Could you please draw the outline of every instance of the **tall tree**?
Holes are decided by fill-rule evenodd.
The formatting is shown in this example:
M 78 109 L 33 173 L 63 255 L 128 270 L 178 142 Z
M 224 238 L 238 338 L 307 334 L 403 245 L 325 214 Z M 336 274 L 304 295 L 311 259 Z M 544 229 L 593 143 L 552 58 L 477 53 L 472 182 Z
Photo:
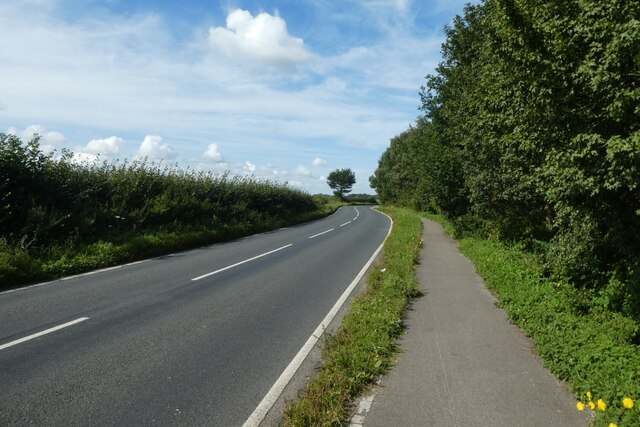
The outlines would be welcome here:
M 334 190 L 334 194 L 341 199 L 343 199 L 345 195 L 351 192 L 353 186 L 356 182 L 355 174 L 352 170 L 348 168 L 342 169 L 337 169 L 333 171 L 328 175 L 327 180 L 327 184 Z
M 484 222 L 493 235 L 512 240 L 544 240 L 548 249 L 547 266 L 552 273 L 585 286 L 600 287 L 613 275 L 626 283 L 628 295 L 637 294 L 637 311 L 640 317 L 640 197 L 640 2 L 625 0 L 565 0 L 485 0 L 478 5 L 470 6 L 447 27 L 442 61 L 421 92 L 424 116 L 416 126 L 394 138 L 380 159 L 378 168 L 370 181 L 383 201 L 439 211 L 455 218 L 470 213 Z

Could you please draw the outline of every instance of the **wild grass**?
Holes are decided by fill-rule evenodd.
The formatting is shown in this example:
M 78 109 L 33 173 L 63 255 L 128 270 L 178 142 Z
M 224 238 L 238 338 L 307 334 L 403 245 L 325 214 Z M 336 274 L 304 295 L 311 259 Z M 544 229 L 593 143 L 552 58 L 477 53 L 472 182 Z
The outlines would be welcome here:
M 7 288 L 37 280 L 52 278 L 209 243 L 216 242 L 314 219 L 332 212 L 338 205 L 330 199 L 315 197 L 283 184 L 243 177 L 181 169 L 174 165 L 153 164 L 144 160 L 77 164 L 68 152 L 48 154 L 41 152 L 37 137 L 25 144 L 13 135 L 0 134 L 0 288 Z
M 341 426 L 349 418 L 351 402 L 391 366 L 394 357 L 398 350 L 396 341 L 402 330 L 403 317 L 411 297 L 417 296 L 418 288 L 414 270 L 421 246 L 422 225 L 418 215 L 410 210 L 386 207 L 382 211 L 391 216 L 394 222 L 393 229 L 384 246 L 384 257 L 382 262 L 376 266 L 369 277 L 367 290 L 356 298 L 337 332 L 326 337 L 323 350 L 324 365 L 295 402 L 291 403 L 286 410 L 285 426 Z

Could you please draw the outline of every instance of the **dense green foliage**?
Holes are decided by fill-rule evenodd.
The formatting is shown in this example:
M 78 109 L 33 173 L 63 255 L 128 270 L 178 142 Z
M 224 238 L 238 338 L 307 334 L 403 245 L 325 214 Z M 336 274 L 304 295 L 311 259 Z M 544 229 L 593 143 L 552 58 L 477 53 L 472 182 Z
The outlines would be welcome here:
M 418 215 L 412 211 L 394 208 L 384 208 L 385 212 L 393 218 L 393 229 L 384 246 L 384 260 L 370 274 L 367 291 L 356 298 L 338 331 L 326 339 L 323 350 L 324 364 L 319 373 L 308 385 L 297 401 L 290 405 L 286 412 L 285 426 L 343 426 L 350 416 L 349 403 L 390 367 L 397 348 L 396 340 L 402 330 L 403 314 L 411 297 L 417 294 L 417 283 L 414 270 L 421 247 L 422 224 Z
M 464 192 L 462 171 L 459 158 L 456 151 L 445 146 L 436 132 L 433 125 L 424 119 L 420 119 L 416 126 L 393 138 L 389 147 L 381 156 L 377 170 L 369 180 L 371 187 L 377 190 L 378 196 L 382 203 L 411 207 L 420 210 L 445 211 L 455 215 L 464 214 L 469 206 Z
M 37 137 L 25 144 L 13 135 L 0 134 L 0 287 L 12 286 L 26 281 L 76 272 L 117 262 L 273 228 L 310 218 L 320 213 L 318 204 L 310 195 L 287 186 L 245 178 L 233 178 L 150 164 L 142 161 L 94 164 L 79 164 L 73 161 L 70 153 L 64 152 L 59 156 L 41 153 Z
M 636 322 L 618 313 L 612 313 L 607 310 L 608 302 L 605 295 L 594 302 L 590 296 L 563 281 L 557 281 L 544 276 L 543 268 L 536 257 L 517 247 L 505 245 L 494 239 L 490 240 L 470 237 L 460 241 L 460 250 L 473 261 L 489 288 L 497 294 L 500 304 L 512 321 L 520 326 L 535 343 L 537 351 L 543 359 L 546 367 L 560 378 L 569 381 L 576 395 L 587 401 L 586 393 L 591 391 L 593 400 L 602 399 L 607 405 L 606 411 L 595 411 L 598 425 L 608 426 L 610 422 L 616 422 L 620 426 L 638 425 L 640 418 L 640 407 L 630 411 L 622 406 L 623 397 L 640 398 L 640 353 L 635 345 L 629 344 L 630 339 L 639 331 Z M 442 217 L 429 216 L 429 218 L 438 221 L 453 231 L 453 227 Z
M 351 204 L 378 204 L 376 195 L 366 194 L 350 194 L 344 197 L 344 201 Z
M 348 168 L 342 169 L 337 169 L 333 171 L 328 175 L 327 179 L 327 183 L 330 188 L 334 190 L 334 195 L 340 199 L 344 199 L 344 196 L 350 192 L 353 186 L 356 182 L 355 174 L 352 170 Z
M 640 321 L 640 139 L 640 2 L 623 0 L 571 0 L 560 2 L 549 0 L 487 0 L 478 5 L 470 6 L 447 27 L 442 61 L 435 75 L 429 76 L 420 96 L 425 115 L 415 126 L 393 139 L 370 180 L 384 203 L 393 203 L 447 215 L 460 230 L 481 232 L 510 241 L 520 241 L 544 258 L 545 273 L 574 284 L 578 288 L 616 294 L 609 301 L 610 309 Z

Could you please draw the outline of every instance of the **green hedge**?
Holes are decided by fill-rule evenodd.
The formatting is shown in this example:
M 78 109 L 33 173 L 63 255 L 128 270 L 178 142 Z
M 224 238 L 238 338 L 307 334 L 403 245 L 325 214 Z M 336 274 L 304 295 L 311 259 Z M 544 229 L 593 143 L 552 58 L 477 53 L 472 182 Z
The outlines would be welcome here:
M 282 184 L 254 179 L 180 169 L 176 166 L 165 166 L 144 161 L 88 163 L 80 164 L 74 162 L 70 152 L 42 153 L 37 137 L 25 143 L 13 135 L 0 134 L 0 288 L 7 288 L 31 281 L 59 276 L 111 265 L 119 262 L 158 254 L 271 229 L 315 218 L 334 210 L 336 206 L 325 200 L 315 199 L 309 194 Z

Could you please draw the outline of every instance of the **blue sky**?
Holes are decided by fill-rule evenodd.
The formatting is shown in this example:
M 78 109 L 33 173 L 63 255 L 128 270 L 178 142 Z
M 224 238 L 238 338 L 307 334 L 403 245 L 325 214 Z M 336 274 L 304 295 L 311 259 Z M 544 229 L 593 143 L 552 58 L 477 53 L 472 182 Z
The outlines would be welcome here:
M 439 61 L 444 26 L 464 8 L 465 0 L 342 0 L 225 1 L 77 0 L 23 0 L 0 3 L 0 132 L 13 133 L 27 140 L 35 131 L 42 136 L 41 144 L 47 150 L 71 148 L 77 160 L 143 158 L 201 170 L 247 175 L 288 183 L 313 193 L 330 191 L 324 179 L 331 170 L 348 166 L 356 172 L 355 192 L 371 192 L 367 182 L 390 138 L 407 129 L 419 114 L 419 88 Z

